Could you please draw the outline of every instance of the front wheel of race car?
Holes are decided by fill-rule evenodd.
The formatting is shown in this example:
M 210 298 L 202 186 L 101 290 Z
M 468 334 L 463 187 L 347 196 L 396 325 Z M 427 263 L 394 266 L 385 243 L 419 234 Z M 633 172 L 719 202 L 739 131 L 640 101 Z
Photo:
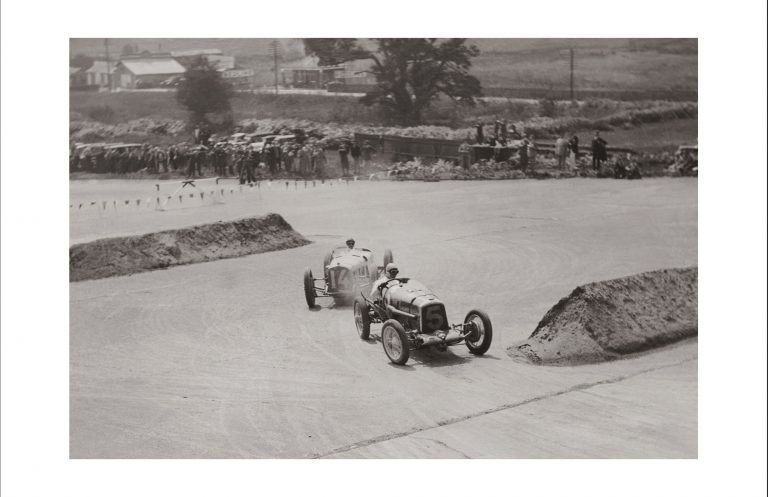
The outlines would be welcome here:
M 477 355 L 482 355 L 487 352 L 491 344 L 492 338 L 492 325 L 489 317 L 484 311 L 478 310 L 471 310 L 465 318 L 464 323 L 465 329 L 470 327 L 470 333 L 465 337 L 465 342 L 470 353 Z
M 409 343 L 402 325 L 396 320 L 391 319 L 386 321 L 382 327 L 381 336 L 383 347 L 386 354 L 392 363 L 399 365 L 403 365 L 409 360 Z
M 389 263 L 394 262 L 394 260 L 392 252 L 389 248 L 384 251 L 383 262 L 383 267 L 386 268 L 386 267 Z
M 314 280 L 313 275 L 311 269 L 307 268 L 304 274 L 304 291 L 307 304 L 310 309 L 314 308 L 315 304 L 316 294 L 314 286 Z
M 358 297 L 354 301 L 353 308 L 355 323 L 359 335 L 362 340 L 368 340 L 370 335 L 370 327 L 371 323 L 368 304 L 362 297 Z

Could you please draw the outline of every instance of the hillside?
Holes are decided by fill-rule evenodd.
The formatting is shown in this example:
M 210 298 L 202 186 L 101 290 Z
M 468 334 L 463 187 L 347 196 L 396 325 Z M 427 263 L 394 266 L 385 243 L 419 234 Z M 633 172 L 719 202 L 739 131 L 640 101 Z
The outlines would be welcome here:
M 474 60 L 473 72 L 485 87 L 566 89 L 569 84 L 569 49 L 573 47 L 575 54 L 575 84 L 577 89 L 610 90 L 698 90 L 698 43 L 694 39 L 473 39 L 481 54 Z M 201 39 L 137 38 L 133 39 L 109 39 L 111 57 L 117 57 L 125 45 L 137 46 L 139 50 L 166 51 L 216 48 L 235 56 L 240 65 L 257 69 L 257 84 L 272 85 L 274 74 L 268 48 L 271 39 L 258 38 L 248 39 L 218 38 Z M 104 39 L 70 39 L 70 57 L 80 53 L 97 57 L 104 57 Z M 280 39 L 284 61 L 290 61 L 303 57 L 303 46 L 300 39 Z

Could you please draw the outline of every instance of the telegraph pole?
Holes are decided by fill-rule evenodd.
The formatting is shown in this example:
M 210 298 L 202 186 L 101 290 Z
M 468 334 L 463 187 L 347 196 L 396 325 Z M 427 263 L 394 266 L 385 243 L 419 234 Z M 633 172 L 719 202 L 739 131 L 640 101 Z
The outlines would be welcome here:
M 279 73 L 278 64 L 280 53 L 280 45 L 277 40 L 273 40 L 270 44 L 270 52 L 273 57 L 274 61 L 274 79 L 275 95 L 278 95 L 279 92 L 278 87 L 278 83 Z
M 105 50 L 105 54 L 107 69 L 107 87 L 108 91 L 112 92 L 112 81 L 111 66 L 109 54 L 109 50 L 108 39 L 104 39 Z
M 575 100 L 574 95 L 574 51 L 572 47 L 570 50 L 570 99 L 572 102 Z

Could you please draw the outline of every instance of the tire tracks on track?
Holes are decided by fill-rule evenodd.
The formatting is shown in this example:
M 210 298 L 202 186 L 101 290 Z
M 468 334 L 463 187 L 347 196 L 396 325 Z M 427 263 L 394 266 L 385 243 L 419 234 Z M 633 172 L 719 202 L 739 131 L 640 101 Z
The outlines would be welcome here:
M 320 454 L 313 454 L 309 457 L 316 459 L 329 457 L 346 452 L 424 432 L 433 429 L 456 424 L 465 421 L 482 416 L 510 409 L 514 409 L 519 407 L 576 392 L 585 391 L 597 386 L 618 383 L 644 374 L 675 367 L 698 360 L 698 356 L 680 361 L 652 368 L 648 368 L 629 374 L 588 383 L 581 383 L 565 389 L 527 399 L 517 402 L 506 404 L 479 412 L 463 416 L 443 420 L 434 425 L 383 435 L 351 444 Z

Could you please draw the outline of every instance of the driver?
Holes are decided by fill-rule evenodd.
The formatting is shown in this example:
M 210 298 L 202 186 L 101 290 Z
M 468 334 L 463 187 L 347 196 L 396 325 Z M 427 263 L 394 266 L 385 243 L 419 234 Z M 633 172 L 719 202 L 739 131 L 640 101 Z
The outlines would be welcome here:
M 382 285 L 386 288 L 388 282 L 396 278 L 399 272 L 397 265 L 392 262 L 386 265 L 385 274 L 381 277 L 373 284 L 371 292 L 370 299 L 375 302 L 380 300 L 382 297 L 382 290 L 379 289 Z
M 355 244 L 355 240 L 351 238 L 345 241 L 347 246 L 350 250 L 354 249 Z

